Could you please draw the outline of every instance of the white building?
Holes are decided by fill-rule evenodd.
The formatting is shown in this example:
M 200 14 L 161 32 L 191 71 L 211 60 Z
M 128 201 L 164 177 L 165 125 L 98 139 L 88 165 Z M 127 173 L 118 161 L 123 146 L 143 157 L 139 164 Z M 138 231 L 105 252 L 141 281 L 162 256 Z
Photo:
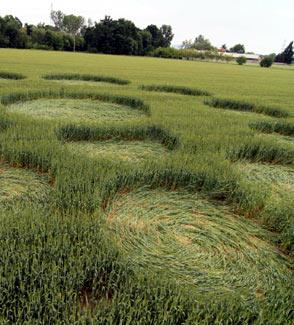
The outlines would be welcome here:
M 257 54 L 250 54 L 242 53 L 244 54 L 238 53 L 231 53 L 227 52 L 223 54 L 230 56 L 231 56 L 236 59 L 239 57 L 246 57 L 246 58 L 248 62 L 257 63 L 261 60 L 261 56 Z

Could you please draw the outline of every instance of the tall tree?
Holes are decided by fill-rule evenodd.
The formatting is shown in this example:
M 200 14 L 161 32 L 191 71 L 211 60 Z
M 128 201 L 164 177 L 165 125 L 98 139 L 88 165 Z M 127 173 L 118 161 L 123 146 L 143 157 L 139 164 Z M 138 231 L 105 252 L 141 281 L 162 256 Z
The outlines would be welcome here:
M 138 54 L 145 55 L 149 52 L 152 51 L 152 36 L 150 32 L 146 30 L 143 30 L 139 32 L 141 39 L 140 53 Z
M 184 40 L 182 43 L 181 48 L 184 49 L 191 49 L 193 46 L 193 41 L 191 40 Z
M 12 15 L 8 15 L 0 19 L 0 46 L 2 47 L 21 48 L 25 48 L 26 46 L 27 36 L 25 30 L 22 29 L 22 24 L 20 20 L 16 17 L 10 16 Z
M 284 51 L 276 56 L 275 61 L 281 63 L 291 64 L 293 60 L 293 53 L 294 55 L 293 48 L 293 40 L 285 49 Z
M 245 46 L 242 44 L 236 44 L 236 45 L 230 48 L 230 52 L 244 54 L 245 52 Z
M 163 36 L 161 31 L 157 26 L 152 24 L 152 25 L 147 26 L 146 29 L 152 36 L 152 44 L 153 48 L 157 48 L 162 46 L 163 40 Z
M 194 42 L 193 47 L 198 50 L 208 50 L 208 51 L 213 49 L 213 47 L 208 39 L 207 39 L 202 35 L 198 35 L 200 36 L 196 37 Z
M 150 40 L 151 36 L 150 33 L 140 33 L 140 30 L 136 27 L 134 23 L 128 20 L 124 19 L 113 20 L 107 16 L 99 22 L 101 23 L 96 23 L 94 27 L 90 27 L 86 28 L 84 36 L 86 42 L 89 50 L 95 50 L 99 52 L 113 54 L 141 54 L 143 51 L 143 41 L 148 47 L 150 44 Z
M 65 14 L 60 11 L 54 11 L 52 10 L 50 15 L 52 20 L 54 24 L 54 25 L 58 31 L 62 31 L 63 29 L 64 24 L 64 20 Z
M 86 44 L 87 44 L 88 50 L 93 50 L 104 53 L 109 53 L 109 54 L 113 53 L 113 48 L 114 42 L 113 31 L 114 25 L 113 21 L 110 16 L 105 16 L 98 24 L 96 21 L 94 27 L 90 27 L 86 28 L 84 36 Z
M 162 47 L 168 47 L 170 46 L 173 39 L 174 35 L 172 31 L 172 27 L 169 25 L 162 25 L 160 29 L 160 31 L 162 35 Z
M 76 38 L 80 33 L 85 21 L 83 17 L 81 16 L 69 15 L 65 15 L 63 19 L 63 29 L 73 37 L 74 42 L 73 46 L 73 50 L 75 53 L 76 47 Z
M 192 40 L 187 40 L 182 43 L 182 48 L 187 49 L 195 49 L 199 51 L 209 51 L 214 49 L 214 48 L 208 39 L 207 39 L 202 35 L 200 35 L 195 38 L 194 42 L 190 41 Z
M 169 47 L 173 38 L 172 27 L 168 25 L 163 25 L 159 28 L 155 25 L 149 25 L 147 29 L 141 30 L 132 22 L 125 19 L 114 20 L 107 16 L 102 20 L 94 25 L 91 21 L 84 23 L 84 19 L 80 16 L 66 15 L 60 11 L 51 11 L 52 25 L 40 24 L 36 25 L 25 24 L 24 27 L 18 18 L 11 16 L 0 17 L 0 47 L 30 48 L 60 50 L 64 50 L 69 51 L 74 50 L 87 50 L 91 52 L 97 52 L 117 54 L 138 55 L 145 55 L 150 52 L 159 47 Z

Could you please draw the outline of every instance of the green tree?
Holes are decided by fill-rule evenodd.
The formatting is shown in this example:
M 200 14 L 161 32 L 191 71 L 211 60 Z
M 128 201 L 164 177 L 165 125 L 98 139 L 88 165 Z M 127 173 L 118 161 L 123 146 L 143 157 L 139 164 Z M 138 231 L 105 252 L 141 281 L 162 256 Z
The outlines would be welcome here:
M 113 20 L 108 16 L 107 16 L 98 23 L 96 23 L 94 27 L 90 27 L 86 28 L 84 35 L 85 41 L 87 45 L 88 50 L 93 51 L 112 54 L 124 54 L 128 55 L 133 54 L 141 54 L 143 50 L 143 41 L 147 43 L 146 46 L 150 46 L 151 42 L 151 33 L 145 33 L 143 35 L 133 22 L 123 19 Z
M 36 46 L 40 44 L 40 45 L 45 43 L 45 39 L 46 29 L 44 27 L 40 26 L 34 26 L 32 32 L 31 37 L 32 43 L 36 45 Z
M 283 52 L 277 55 L 275 61 L 281 63 L 291 64 L 293 60 L 293 53 L 294 55 L 293 48 L 293 40 L 285 49 Z
M 276 54 L 274 53 L 272 53 L 267 56 L 270 56 L 272 58 L 273 62 L 275 62 L 276 56 Z
M 230 52 L 244 54 L 245 52 L 245 46 L 242 44 L 236 44 L 236 45 L 230 48 Z
M 195 38 L 194 42 L 191 41 L 193 40 L 185 40 L 182 44 L 182 48 L 185 49 L 195 49 L 199 51 L 210 51 L 215 49 L 212 45 L 209 40 L 204 37 L 203 35 L 199 35 L 199 36 Z
M 162 46 L 163 42 L 163 36 L 161 30 L 155 25 L 150 25 L 146 27 L 146 29 L 152 36 L 152 44 L 153 48 L 157 48 Z
M 237 58 L 236 61 L 238 64 L 238 65 L 242 65 L 246 63 L 247 62 L 247 58 L 243 56 L 241 56 Z
M 6 23 L 4 18 L 0 17 L 0 48 L 1 48 L 9 47 L 9 39 L 7 35 L 6 34 Z
M 150 32 L 146 30 L 143 30 L 139 32 L 141 39 L 141 47 L 140 45 L 141 51 L 140 49 L 140 54 L 145 55 L 150 52 L 151 52 L 153 48 L 152 45 L 152 36 Z
M 184 40 L 182 43 L 181 48 L 184 49 L 191 49 L 193 46 L 193 41 L 191 40 Z
M 50 15 L 55 27 L 56 27 L 57 30 L 62 31 L 64 26 L 64 20 L 65 14 L 60 11 L 51 11 L 51 13 Z
M 22 29 L 22 24 L 20 20 L 16 17 L 14 17 L 10 15 L 9 15 L 0 19 L 0 46 L 2 47 L 21 48 L 25 48 L 28 39 L 25 30 Z
M 160 29 L 160 31 L 162 35 L 162 42 L 161 46 L 164 47 L 168 47 L 170 46 L 173 39 L 174 35 L 172 31 L 172 27 L 169 25 L 162 25 Z
M 55 50 L 62 50 L 63 48 L 63 37 L 62 33 L 49 30 L 46 30 L 44 37 L 44 42 L 48 47 L 49 48 Z
M 193 46 L 196 50 L 200 50 L 209 51 L 214 49 L 214 48 L 210 42 L 208 38 L 207 40 L 203 35 L 199 35 L 199 36 L 195 38 Z
M 79 35 L 83 25 L 85 21 L 83 17 L 81 16 L 69 15 L 65 15 L 63 19 L 63 29 L 73 37 L 73 50 L 75 53 L 76 47 L 76 37 Z
M 260 60 L 260 65 L 261 67 L 265 67 L 267 68 L 271 67 L 274 61 L 273 57 L 270 55 L 263 57 L 261 61 Z

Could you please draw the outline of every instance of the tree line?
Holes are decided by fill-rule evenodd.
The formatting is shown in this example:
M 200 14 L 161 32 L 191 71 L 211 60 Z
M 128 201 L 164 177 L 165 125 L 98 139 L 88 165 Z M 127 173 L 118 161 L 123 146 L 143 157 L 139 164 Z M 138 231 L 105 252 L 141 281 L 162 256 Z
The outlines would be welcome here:
M 182 44 L 181 48 L 184 49 L 194 49 L 200 51 L 216 51 L 219 49 L 218 48 L 212 45 L 209 39 L 206 38 L 201 34 L 195 38 L 194 41 L 190 40 L 185 40 Z M 236 53 L 241 53 L 241 54 L 245 53 L 245 46 L 242 44 L 237 44 L 230 48 L 230 50 L 224 43 L 221 48 L 222 52 L 227 53 L 231 53 L 229 52 Z
M 244 44 L 237 44 L 230 48 L 224 44 L 220 50 L 216 47 L 212 45 L 210 41 L 202 35 L 197 36 L 194 40 L 187 40 L 182 43 L 181 49 L 177 50 L 170 47 L 174 36 L 171 25 L 163 25 L 160 27 L 152 24 L 143 29 L 138 28 L 132 21 L 121 18 L 116 20 L 108 16 L 98 22 L 93 23 L 89 20 L 86 24 L 84 17 L 72 15 L 67 15 L 60 11 L 52 11 L 51 14 L 52 25 L 40 24 L 36 25 L 28 24 L 24 24 L 16 17 L 9 15 L 0 18 L 0 47 L 15 48 L 28 48 L 51 50 L 74 51 L 85 51 L 95 53 L 134 55 L 150 55 L 173 58 L 193 57 L 197 58 L 212 59 L 229 60 L 229 56 L 225 54 L 230 52 L 239 53 L 246 53 Z M 287 48 L 281 53 L 277 55 L 273 54 L 269 56 L 276 62 L 291 64 L 293 59 L 293 42 L 291 42 Z M 224 54 L 220 56 L 219 51 Z
M 219 49 L 211 44 L 210 40 L 206 38 L 202 35 L 198 35 L 194 40 L 195 41 L 189 40 L 185 40 L 182 44 L 181 48 L 187 50 L 193 49 L 199 51 L 217 52 L 221 52 L 225 54 L 227 53 L 250 54 L 254 54 L 246 51 L 244 45 L 239 43 L 230 48 L 228 48 L 225 44 Z M 263 62 L 260 66 L 270 66 L 273 62 L 280 63 L 290 64 L 293 62 L 294 56 L 293 58 L 294 53 L 293 48 L 293 40 L 282 52 L 278 54 L 272 53 L 266 56 L 263 56 Z M 238 64 L 243 64 L 247 61 L 245 57 L 240 57 L 237 61 Z
M 36 25 L 28 24 L 24 24 L 16 17 L 9 15 L 4 17 L 0 17 L 0 47 L 5 48 L 27 48 L 70 51 L 86 51 L 96 53 L 135 55 L 145 55 L 160 47 L 164 48 L 170 47 L 173 37 L 172 27 L 168 25 L 157 26 L 152 24 L 143 29 L 138 28 L 133 22 L 125 19 L 121 19 L 115 20 L 108 16 L 98 22 L 93 23 L 89 20 L 86 24 L 83 17 L 72 15 L 66 15 L 60 11 L 52 11 L 51 14 L 53 25 L 40 24 Z

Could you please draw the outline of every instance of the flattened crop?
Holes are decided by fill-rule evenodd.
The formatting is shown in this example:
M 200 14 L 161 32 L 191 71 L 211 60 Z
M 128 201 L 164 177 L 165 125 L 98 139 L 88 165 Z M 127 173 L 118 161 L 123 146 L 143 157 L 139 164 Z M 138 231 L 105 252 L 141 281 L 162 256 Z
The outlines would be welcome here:
M 35 119 L 42 119 L 53 120 L 63 122 L 79 122 L 94 123 L 106 121 L 120 121 L 133 119 L 137 119 L 143 116 L 142 112 L 128 107 L 112 103 L 106 103 L 92 100 L 68 99 L 39 99 L 11 105 L 7 107 L 8 111 L 27 115 L 32 117 Z
M 70 142 L 65 145 L 73 152 L 85 155 L 91 158 L 98 159 L 105 158 L 109 159 L 113 161 L 117 161 L 117 160 L 134 164 L 142 162 L 149 159 L 158 159 L 158 157 L 163 156 L 168 154 L 168 150 L 161 144 L 150 140 L 142 141 L 125 141 L 107 140 L 109 141 L 89 142 Z
M 44 180 L 33 172 L 28 170 L 10 167 L 4 164 L 0 164 L 0 205 L 6 205 L 13 204 L 20 201 L 26 201 L 37 202 L 44 201 L 48 193 L 48 186 Z
M 231 295 L 246 300 L 261 295 L 265 295 L 272 290 L 273 286 L 280 284 L 286 279 L 290 281 L 291 275 L 284 260 L 280 256 L 272 245 L 265 240 L 267 233 L 255 224 L 233 215 L 227 207 L 213 204 L 198 194 L 193 194 L 183 191 L 168 192 L 162 189 L 154 190 L 143 188 L 127 194 L 118 196 L 109 209 L 107 217 L 107 224 L 118 245 L 125 253 L 131 262 L 141 267 L 164 273 L 183 285 L 189 285 L 192 290 L 210 295 Z

